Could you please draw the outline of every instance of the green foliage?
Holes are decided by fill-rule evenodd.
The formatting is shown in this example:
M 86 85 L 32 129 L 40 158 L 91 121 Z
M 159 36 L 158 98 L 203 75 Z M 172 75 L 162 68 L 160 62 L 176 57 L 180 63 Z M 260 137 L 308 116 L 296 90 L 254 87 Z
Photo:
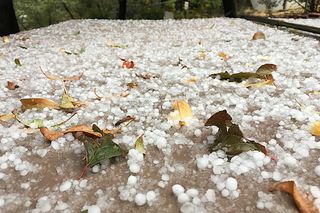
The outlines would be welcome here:
M 17 17 L 21 30 L 26 30 L 34 28 L 42 27 L 57 23 L 71 19 L 116 19 L 118 14 L 118 0 L 13 0 Z M 163 19 L 164 15 L 164 11 L 169 11 L 174 13 L 175 18 L 198 18 L 211 17 L 223 14 L 222 9 L 222 0 L 189 0 L 189 7 L 188 11 L 183 10 L 183 0 L 127 0 L 127 19 Z

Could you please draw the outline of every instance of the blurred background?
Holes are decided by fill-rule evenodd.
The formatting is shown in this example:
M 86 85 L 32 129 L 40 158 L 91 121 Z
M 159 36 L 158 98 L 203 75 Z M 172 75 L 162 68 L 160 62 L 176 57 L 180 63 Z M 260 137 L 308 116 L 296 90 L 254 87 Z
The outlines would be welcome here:
M 300 17 L 315 14 L 320 11 L 320 0 L 187 0 L 95 0 L 13 0 L 14 9 L 20 30 L 25 30 L 42 27 L 57 23 L 71 19 L 85 19 L 89 18 L 94 19 L 166 19 L 173 18 L 177 19 L 186 18 L 201 18 L 225 16 L 233 17 L 248 14 L 257 16 L 278 17 Z

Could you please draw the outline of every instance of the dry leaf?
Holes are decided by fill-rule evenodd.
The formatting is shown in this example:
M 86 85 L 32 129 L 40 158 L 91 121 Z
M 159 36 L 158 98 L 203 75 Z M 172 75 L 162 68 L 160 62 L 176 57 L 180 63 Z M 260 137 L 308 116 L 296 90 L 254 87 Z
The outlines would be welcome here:
M 138 88 L 138 84 L 135 82 L 131 82 L 127 84 L 127 86 L 129 89 L 133 89 Z
M 45 138 L 50 141 L 56 140 L 57 139 L 65 135 L 64 134 L 63 132 L 53 131 L 50 130 L 46 127 L 42 127 L 41 126 L 40 131 Z
M 101 100 L 103 97 L 97 94 L 96 88 L 94 88 L 93 91 L 96 96 L 97 101 L 98 100 Z
M 2 39 L 3 43 L 9 43 L 10 41 L 9 36 L 3 36 Z
M 25 109 L 40 108 L 44 108 L 59 109 L 59 104 L 49 99 L 43 98 L 27 98 L 25 99 L 21 99 L 20 102 L 22 103 L 22 107 L 25 111 Z
M 144 79 L 145 80 L 150 80 L 148 79 L 159 77 L 157 75 L 153 75 L 146 73 L 142 74 L 136 74 L 136 76 Z
M 199 50 L 198 56 L 197 56 L 199 60 L 203 60 L 206 59 L 207 55 L 205 50 L 201 50 L 200 52 Z
M 277 65 L 273 64 L 264 64 L 262 65 L 256 70 L 256 74 L 259 76 L 266 76 L 272 74 L 272 72 L 276 71 L 277 69 Z
M 102 136 L 101 133 L 93 131 L 91 126 L 83 125 L 78 125 L 71 127 L 64 131 L 52 131 L 45 127 L 41 128 L 40 129 L 41 132 L 46 139 L 50 141 L 58 139 L 60 137 L 64 136 L 64 134 L 71 133 L 75 133 L 80 132 L 91 137 L 100 137 Z M 121 129 L 115 129 L 111 130 L 105 129 L 102 131 L 106 134 L 110 134 L 114 135 L 120 133 L 121 133 Z
M 11 81 L 7 81 L 7 88 L 10 90 L 14 90 L 20 87 L 18 85 Z
M 6 114 L 0 115 L 0 121 L 8 121 L 15 118 L 15 115 L 11 113 L 10 114 Z
M 130 122 L 136 119 L 135 118 L 134 116 L 127 116 L 121 119 L 115 123 L 115 127 L 116 126 L 122 125 L 121 124 L 126 122 Z
M 59 107 L 63 109 L 75 109 L 75 105 L 73 103 L 73 97 L 70 96 L 66 90 L 67 89 L 64 89 L 64 93 L 62 94 L 61 101 Z
M 218 126 L 216 127 L 224 126 L 231 122 L 232 121 L 232 117 L 228 114 L 226 110 L 222 110 L 214 114 L 206 121 L 205 126 Z
M 312 201 L 308 199 L 306 194 L 299 191 L 299 190 L 294 181 L 284 181 L 286 182 L 281 182 L 274 185 L 268 190 L 271 191 L 280 191 L 285 192 L 291 195 L 293 198 L 297 207 L 298 207 L 300 213 L 319 213 L 320 210 L 318 209 L 314 206 Z
M 273 76 L 270 74 L 266 76 L 267 80 L 261 82 L 250 84 L 248 84 L 244 85 L 248 88 L 257 88 L 262 87 L 268 85 L 272 85 L 274 82 Z
M 173 101 L 172 107 L 174 110 L 174 112 L 170 113 L 169 118 L 169 119 L 174 120 L 178 120 L 180 125 L 183 126 L 187 124 L 187 121 L 193 117 L 193 114 L 191 108 L 187 102 L 183 100 L 179 100 L 174 102 Z
M 265 34 L 263 32 L 259 31 L 255 33 L 254 34 L 252 38 L 252 40 L 265 39 L 266 39 Z
M 198 78 L 196 76 L 192 76 L 191 78 L 186 81 L 186 82 L 191 84 L 196 83 L 198 82 Z
M 41 67 L 40 68 L 41 72 L 50 80 L 54 80 L 69 81 L 73 81 L 80 80 L 82 77 L 84 73 L 83 71 L 80 75 L 76 76 L 66 77 L 62 77 L 62 78 L 58 76 L 45 73 Z
M 223 52 L 219 52 L 218 55 L 220 57 L 225 61 L 227 61 L 229 58 L 229 56 Z
M 320 121 L 317 121 L 313 123 L 310 131 L 312 135 L 316 136 L 320 136 Z
M 133 61 L 129 59 L 120 59 L 123 61 L 122 65 L 122 69 L 123 68 L 131 69 L 134 68 L 135 65 Z

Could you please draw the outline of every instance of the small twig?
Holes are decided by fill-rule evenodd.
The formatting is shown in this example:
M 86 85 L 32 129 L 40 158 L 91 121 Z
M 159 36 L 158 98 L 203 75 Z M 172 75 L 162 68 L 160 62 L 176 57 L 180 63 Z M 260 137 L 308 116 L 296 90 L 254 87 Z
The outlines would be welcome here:
M 67 119 L 66 120 L 52 126 L 52 127 L 56 127 L 61 125 L 67 122 L 77 114 L 76 112 L 74 113 Z

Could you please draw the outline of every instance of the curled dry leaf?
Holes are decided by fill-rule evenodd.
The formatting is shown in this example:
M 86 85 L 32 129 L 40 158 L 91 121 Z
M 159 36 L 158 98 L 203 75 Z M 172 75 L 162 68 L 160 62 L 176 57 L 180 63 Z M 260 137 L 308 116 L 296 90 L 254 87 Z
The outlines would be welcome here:
M 225 61 L 227 61 L 229 58 L 229 56 L 223 52 L 219 52 L 218 55 L 220 57 Z
M 270 74 L 268 75 L 266 75 L 266 80 L 261 82 L 250 84 L 248 84 L 244 85 L 248 88 L 257 88 L 262 87 L 267 85 L 271 85 L 274 84 L 274 79 L 272 75 Z
M 15 83 L 11 81 L 7 81 L 7 88 L 10 90 L 14 90 L 20 87 Z
M 254 34 L 252 38 L 252 40 L 265 39 L 266 39 L 266 37 L 264 33 L 260 31 L 259 31 L 255 33 Z
M 97 94 L 96 88 L 94 88 L 93 91 L 95 95 L 97 100 L 101 100 L 103 97 Z
M 135 118 L 134 116 L 127 116 L 121 119 L 115 123 L 115 126 L 118 126 L 122 124 L 123 123 L 130 122 L 136 119 Z
M 5 122 L 15 118 L 15 115 L 12 113 L 8 114 L 6 114 L 0 115 L 0 121 L 5 121 Z
M 44 127 L 40 128 L 40 130 L 43 135 L 46 139 L 50 141 L 55 140 L 63 136 L 68 133 L 76 133 L 78 132 L 83 133 L 83 134 L 93 138 L 98 138 L 102 136 L 102 134 L 93 130 L 91 126 L 83 125 L 78 125 L 71 127 L 63 131 L 54 131 L 50 130 L 46 127 Z M 111 130 L 105 129 L 103 130 L 102 130 L 104 134 L 109 134 L 113 135 L 121 133 L 121 129 L 115 129 Z
M 257 75 L 262 77 L 265 76 L 272 74 L 272 72 L 276 71 L 277 69 L 277 65 L 273 64 L 264 64 L 260 66 L 256 71 L 256 73 Z
M 172 107 L 174 110 L 174 112 L 171 112 L 169 115 L 169 120 L 176 120 L 180 122 L 178 123 L 182 126 L 186 125 L 189 120 L 192 119 L 193 115 L 191 108 L 187 102 L 183 100 L 178 100 L 173 102 Z
M 122 65 L 122 69 L 123 68 L 131 69 L 134 68 L 135 64 L 132 60 L 128 59 L 120 59 L 123 61 Z
M 307 195 L 299 190 L 294 181 L 284 181 L 286 182 L 282 182 L 274 184 L 272 187 L 270 187 L 269 191 L 280 191 L 285 192 L 291 195 L 293 198 L 297 207 L 301 213 L 319 213 L 320 211 L 320 209 L 317 209 L 317 207 L 315 207 L 312 201 L 308 199 Z
M 21 99 L 20 101 L 22 104 L 22 109 L 26 109 L 39 108 L 43 108 L 60 109 L 59 104 L 49 99 L 43 98 L 27 98 L 25 99 Z
M 312 135 L 316 136 L 320 136 L 320 121 L 317 121 L 313 123 L 310 131 Z
M 48 74 L 46 72 L 45 73 L 41 67 L 40 66 L 40 71 L 50 80 L 54 80 L 69 81 L 73 81 L 80 80 L 82 77 L 84 73 L 83 71 L 80 75 L 68 77 L 62 77 L 62 78 L 58 76 L 54 75 Z
M 144 134 L 140 135 L 137 139 L 135 143 L 135 149 L 142 154 L 146 154 L 146 153 L 144 145 L 143 135 Z

